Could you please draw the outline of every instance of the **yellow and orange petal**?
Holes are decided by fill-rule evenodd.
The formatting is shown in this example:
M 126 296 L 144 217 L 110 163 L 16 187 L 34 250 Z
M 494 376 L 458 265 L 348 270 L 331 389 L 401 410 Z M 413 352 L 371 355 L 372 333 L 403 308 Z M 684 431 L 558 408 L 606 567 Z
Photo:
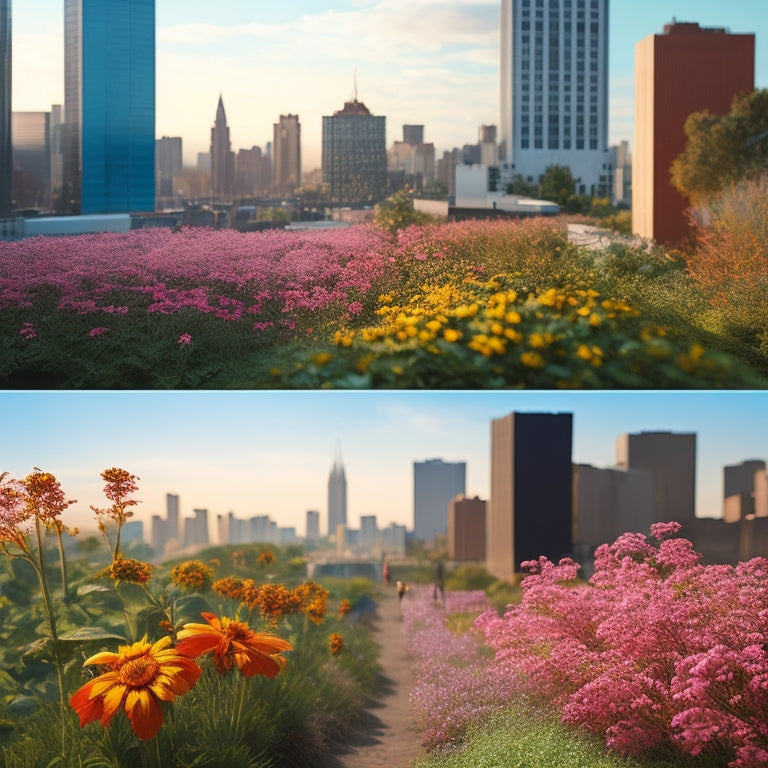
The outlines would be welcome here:
M 329 638 L 329 650 L 332 656 L 336 656 L 340 654 L 344 647 L 344 639 L 342 635 L 338 633 L 332 633 Z
M 150 580 L 154 566 L 133 558 L 125 558 L 121 555 L 118 555 L 109 568 L 110 577 L 114 580 L 140 584 L 145 584 Z
M 165 637 L 151 645 L 145 638 L 131 645 L 120 646 L 117 653 L 101 652 L 85 660 L 86 665 L 107 666 L 109 670 L 80 688 L 70 699 L 70 704 L 79 715 L 81 727 L 98 719 L 105 728 L 119 710 L 123 709 L 139 739 L 151 739 L 157 734 L 164 720 L 160 702 L 173 700 L 191 689 L 201 674 L 200 668 L 189 658 L 170 647 L 171 637 Z
M 215 663 L 220 674 L 224 674 L 236 666 L 245 677 L 251 677 L 258 674 L 273 678 L 283 670 L 286 661 L 281 652 L 293 650 L 293 646 L 281 638 L 265 633 L 256 633 L 245 623 L 206 612 L 201 614 L 208 624 L 192 623 L 186 624 L 178 633 L 178 652 L 194 658 L 207 653 L 213 653 Z

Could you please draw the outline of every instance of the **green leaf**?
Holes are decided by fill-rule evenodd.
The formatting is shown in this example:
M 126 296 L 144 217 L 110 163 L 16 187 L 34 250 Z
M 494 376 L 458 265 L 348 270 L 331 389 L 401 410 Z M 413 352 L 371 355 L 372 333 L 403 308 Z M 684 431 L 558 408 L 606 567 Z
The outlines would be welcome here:
M 120 635 L 108 631 L 100 627 L 82 627 L 59 636 L 59 642 L 72 643 L 80 643 L 105 640 L 117 640 L 126 643 L 127 639 Z

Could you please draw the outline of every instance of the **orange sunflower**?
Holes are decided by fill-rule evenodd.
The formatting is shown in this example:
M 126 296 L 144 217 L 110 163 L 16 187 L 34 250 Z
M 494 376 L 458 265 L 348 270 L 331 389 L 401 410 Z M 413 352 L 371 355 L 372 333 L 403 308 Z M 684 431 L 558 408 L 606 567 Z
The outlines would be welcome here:
M 256 633 L 244 622 L 237 621 L 224 617 L 219 618 L 214 614 L 203 611 L 202 616 L 208 624 L 193 623 L 187 624 L 178 632 L 177 652 L 193 657 L 212 652 L 216 666 L 221 674 L 225 674 L 236 664 L 241 673 L 247 678 L 259 674 L 274 678 L 284 668 L 285 660 L 281 652 L 294 650 L 290 643 L 278 637 L 265 633 Z
M 164 637 L 152 645 L 145 638 L 130 645 L 120 646 L 117 653 L 101 652 L 85 660 L 85 665 L 105 665 L 111 669 L 83 686 L 70 698 L 70 704 L 79 715 L 81 726 L 98 719 L 104 727 L 108 726 L 116 712 L 122 708 L 129 719 L 133 730 L 140 739 L 151 739 L 159 731 L 164 719 L 160 701 L 171 701 L 190 690 L 201 674 L 200 668 L 187 656 L 170 647 L 171 637 Z

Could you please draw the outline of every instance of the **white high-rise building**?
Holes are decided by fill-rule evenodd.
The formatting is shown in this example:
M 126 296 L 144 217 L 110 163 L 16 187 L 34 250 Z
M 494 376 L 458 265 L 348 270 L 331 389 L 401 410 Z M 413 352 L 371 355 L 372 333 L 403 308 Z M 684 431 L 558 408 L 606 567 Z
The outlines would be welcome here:
M 340 449 L 337 454 L 329 476 L 328 487 L 328 535 L 333 536 L 337 535 L 338 526 L 347 526 L 347 485 L 345 473 L 341 458 Z
M 549 165 L 568 166 L 577 182 L 575 192 L 605 196 L 611 194 L 611 175 L 608 141 L 608 0 L 501 0 L 501 108 L 499 132 L 502 181 L 508 181 L 518 174 L 530 183 L 536 183 Z

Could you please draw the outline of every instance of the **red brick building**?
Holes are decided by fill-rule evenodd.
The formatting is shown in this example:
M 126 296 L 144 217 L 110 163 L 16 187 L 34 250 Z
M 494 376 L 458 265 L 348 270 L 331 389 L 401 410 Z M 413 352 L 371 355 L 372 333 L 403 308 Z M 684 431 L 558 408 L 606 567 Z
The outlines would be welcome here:
M 734 96 L 754 91 L 755 34 L 732 34 L 721 28 L 701 28 L 697 23 L 673 23 L 665 26 L 663 34 L 650 35 L 637 43 L 635 62 L 636 107 L 635 112 L 635 150 L 633 156 L 633 232 L 673 246 L 685 238 L 689 229 L 686 213 L 689 202 L 673 188 L 670 181 L 670 165 L 685 148 L 684 123 L 691 113 L 707 109 L 714 114 L 724 114 L 730 111 Z
M 471 499 L 460 494 L 449 502 L 448 511 L 448 541 L 449 559 L 459 561 L 484 561 L 486 552 L 486 502 L 476 496 Z

